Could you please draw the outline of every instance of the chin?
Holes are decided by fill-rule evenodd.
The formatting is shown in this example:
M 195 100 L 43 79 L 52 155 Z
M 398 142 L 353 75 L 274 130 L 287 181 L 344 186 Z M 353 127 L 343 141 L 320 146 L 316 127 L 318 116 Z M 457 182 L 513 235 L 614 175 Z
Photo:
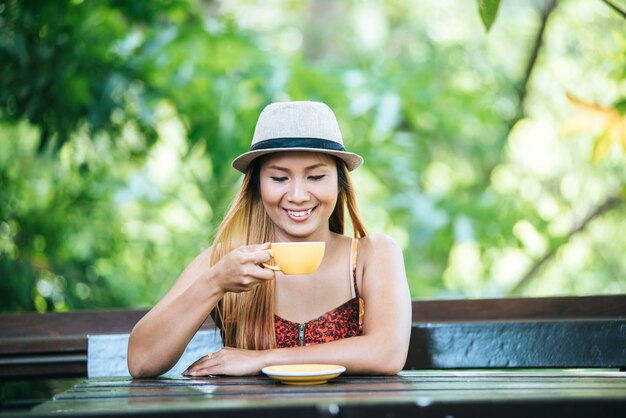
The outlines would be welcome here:
M 286 237 L 294 238 L 304 240 L 312 236 L 316 233 L 316 229 L 308 229 L 304 230 L 302 229 L 284 228 L 280 228 L 282 233 Z

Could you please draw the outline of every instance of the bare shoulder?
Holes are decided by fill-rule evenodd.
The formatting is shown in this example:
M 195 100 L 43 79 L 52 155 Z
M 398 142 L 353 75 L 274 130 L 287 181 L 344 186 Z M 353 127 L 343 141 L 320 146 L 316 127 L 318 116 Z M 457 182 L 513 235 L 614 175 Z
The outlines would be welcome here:
M 398 244 L 393 238 L 386 234 L 379 233 L 377 234 L 371 235 L 361 238 L 360 245 L 364 252 L 372 252 L 372 256 L 374 253 L 381 252 L 385 253 L 388 252 L 402 252 Z
M 358 263 L 360 264 L 361 280 L 364 298 L 368 295 L 379 295 L 383 292 L 394 290 L 406 289 L 407 284 L 403 253 L 397 242 L 391 237 L 385 234 L 376 234 L 374 235 L 365 237 L 361 240 L 363 245 L 359 247 Z M 393 283 L 394 285 L 388 286 Z

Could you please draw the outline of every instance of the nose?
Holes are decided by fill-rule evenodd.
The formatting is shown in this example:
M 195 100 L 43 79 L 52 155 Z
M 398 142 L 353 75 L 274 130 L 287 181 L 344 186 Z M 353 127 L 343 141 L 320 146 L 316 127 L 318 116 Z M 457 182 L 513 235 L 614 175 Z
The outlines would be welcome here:
M 296 203 L 300 203 L 308 201 L 310 199 L 310 195 L 307 189 L 305 182 L 299 179 L 297 179 L 292 182 L 288 192 L 287 197 L 290 202 Z

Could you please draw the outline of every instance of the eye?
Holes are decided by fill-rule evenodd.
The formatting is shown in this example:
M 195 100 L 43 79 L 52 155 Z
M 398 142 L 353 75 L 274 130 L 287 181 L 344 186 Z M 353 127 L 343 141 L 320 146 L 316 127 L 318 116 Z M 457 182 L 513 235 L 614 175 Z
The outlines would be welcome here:
M 287 177 L 279 177 L 271 176 L 270 178 L 275 182 L 281 183 L 287 180 Z
M 309 176 L 309 179 L 313 181 L 318 181 L 324 178 L 326 176 L 324 175 L 316 175 L 312 176 Z

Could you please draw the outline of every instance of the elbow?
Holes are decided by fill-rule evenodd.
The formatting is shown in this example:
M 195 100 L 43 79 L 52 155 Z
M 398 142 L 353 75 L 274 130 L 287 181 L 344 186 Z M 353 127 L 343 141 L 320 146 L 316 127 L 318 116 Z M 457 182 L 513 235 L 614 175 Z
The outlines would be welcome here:
M 129 373 L 131 377 L 136 379 L 145 378 L 153 378 L 159 376 L 161 373 L 155 369 L 145 362 L 140 362 L 131 360 L 131 357 L 129 357 L 127 363 Z
M 406 357 L 399 359 L 401 358 L 395 359 L 391 359 L 383 364 L 380 365 L 380 370 L 377 371 L 383 375 L 395 375 L 402 371 L 405 363 Z
M 392 344 L 377 350 L 376 372 L 383 375 L 395 375 L 404 369 L 408 353 L 408 344 L 399 341 L 395 344 Z M 380 361 L 380 359 L 386 359 L 386 361 Z
M 385 347 L 379 344 L 380 350 L 372 350 L 373 357 L 368 361 L 373 367 L 369 372 L 384 375 L 393 375 L 397 374 L 403 370 L 406 363 L 408 352 L 408 345 L 406 348 L 404 344 L 392 344 Z M 381 361 L 381 359 L 385 359 L 385 361 Z
M 130 353 L 130 349 L 129 352 L 127 361 L 127 365 L 129 373 L 133 378 L 143 378 L 154 377 L 147 368 L 145 364 L 141 364 L 141 362 L 134 360 Z
M 393 366 L 392 364 L 391 367 L 389 371 L 389 374 L 397 374 L 403 370 L 406 363 L 406 357 L 407 356 L 403 357 L 401 361 L 396 362 Z
M 131 366 L 131 364 L 129 361 L 128 366 L 129 372 L 132 378 L 136 379 L 145 378 L 151 377 L 147 371 L 143 370 L 143 369 Z
M 148 368 L 146 364 L 141 364 L 141 362 L 131 360 L 130 355 L 127 362 L 128 370 L 131 376 L 136 379 L 143 378 L 148 378 L 155 377 L 158 375 Z
M 134 379 L 153 378 L 158 376 L 157 374 L 151 373 L 147 370 L 139 369 L 133 369 L 131 370 L 129 366 L 129 371 L 132 378 Z
M 127 365 L 129 373 L 133 378 L 145 378 L 156 377 L 159 373 L 154 371 L 148 358 L 133 339 L 133 333 L 131 332 L 129 339 L 127 353 Z

